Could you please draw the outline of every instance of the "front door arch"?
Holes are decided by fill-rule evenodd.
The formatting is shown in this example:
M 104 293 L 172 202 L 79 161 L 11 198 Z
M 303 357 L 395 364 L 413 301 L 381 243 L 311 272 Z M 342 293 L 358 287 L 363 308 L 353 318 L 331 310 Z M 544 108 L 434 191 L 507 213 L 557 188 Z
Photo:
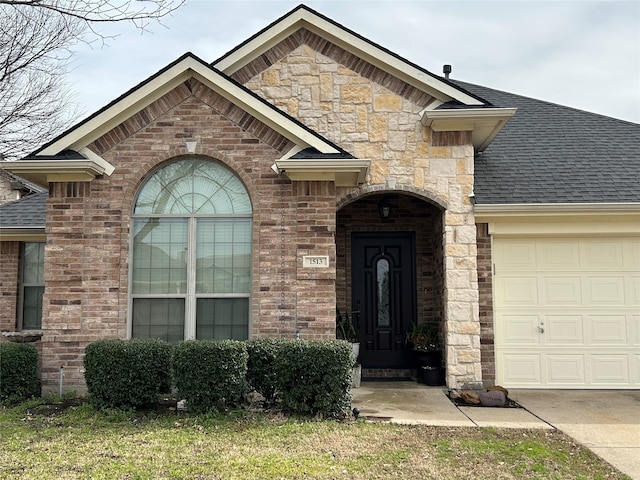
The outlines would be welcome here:
M 393 328 L 398 325 L 397 320 L 389 332 L 369 325 L 371 335 L 376 334 L 378 339 L 361 333 L 361 362 L 365 368 L 374 368 L 378 371 L 390 370 L 383 375 L 406 376 L 410 373 L 405 352 L 388 356 L 382 352 L 394 346 L 396 351 L 404 347 L 404 336 L 414 323 L 436 322 L 442 326 L 444 310 L 443 210 L 429 201 L 398 191 L 387 191 L 364 196 L 344 206 L 338 211 L 336 221 L 336 293 L 337 307 L 341 312 L 358 311 L 364 300 L 357 304 L 357 295 L 369 295 L 368 302 L 376 308 L 371 291 L 375 291 L 376 286 L 374 280 L 378 265 L 374 263 L 367 266 L 372 277 L 368 286 L 369 293 L 358 293 L 357 285 L 358 277 L 353 271 L 360 269 L 357 250 L 363 247 L 352 239 L 384 237 L 388 234 L 413 238 L 413 245 L 407 248 L 410 259 L 402 259 L 401 266 L 393 273 L 399 275 L 406 269 L 413 272 L 413 277 L 404 275 L 396 284 L 411 294 L 402 301 L 401 311 L 407 312 L 402 321 L 403 332 L 394 335 Z M 369 261 L 382 260 L 386 240 L 381 247 L 369 248 Z M 378 205 L 384 197 L 391 206 L 388 218 L 380 219 Z M 355 315 L 355 322 L 360 321 L 360 329 L 364 328 L 365 322 L 376 321 L 376 313 L 368 319 Z M 374 348 L 370 352 L 378 352 L 380 358 L 368 358 L 366 341 Z M 406 306 L 413 305 L 413 311 Z M 404 355 L 404 361 L 399 360 Z

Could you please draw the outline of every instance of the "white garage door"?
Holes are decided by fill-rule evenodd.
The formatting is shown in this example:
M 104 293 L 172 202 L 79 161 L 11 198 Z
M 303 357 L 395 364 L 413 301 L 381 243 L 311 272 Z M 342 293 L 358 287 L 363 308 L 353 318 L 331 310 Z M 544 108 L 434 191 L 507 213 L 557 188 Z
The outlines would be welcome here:
M 640 241 L 637 237 L 619 238 L 521 238 L 494 238 L 493 258 L 494 264 L 496 383 L 514 388 L 638 388 L 640 384 Z

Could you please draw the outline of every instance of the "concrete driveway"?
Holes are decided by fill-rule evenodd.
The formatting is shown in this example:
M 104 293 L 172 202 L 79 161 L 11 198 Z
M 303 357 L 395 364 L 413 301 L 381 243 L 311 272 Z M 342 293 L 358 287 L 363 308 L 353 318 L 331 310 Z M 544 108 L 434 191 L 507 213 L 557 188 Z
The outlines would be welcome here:
M 640 480 L 640 390 L 510 390 L 509 396 L 534 415 L 573 438 L 624 473 L 636 480 Z

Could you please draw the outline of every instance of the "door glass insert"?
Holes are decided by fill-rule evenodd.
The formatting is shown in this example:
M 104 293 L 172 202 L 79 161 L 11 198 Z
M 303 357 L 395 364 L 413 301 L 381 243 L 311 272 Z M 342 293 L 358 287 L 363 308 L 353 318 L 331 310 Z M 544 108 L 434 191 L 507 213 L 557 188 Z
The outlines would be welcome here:
M 390 316 L 389 301 L 390 297 L 389 292 L 389 276 L 390 268 L 389 261 L 383 258 L 378 261 L 376 266 L 377 274 L 377 322 L 378 326 L 390 326 Z

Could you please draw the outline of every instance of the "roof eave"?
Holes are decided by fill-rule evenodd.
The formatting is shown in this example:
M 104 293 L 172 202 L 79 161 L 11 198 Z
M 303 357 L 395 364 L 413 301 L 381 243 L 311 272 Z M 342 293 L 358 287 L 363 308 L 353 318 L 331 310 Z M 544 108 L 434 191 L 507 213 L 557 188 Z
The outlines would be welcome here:
M 23 227 L 25 226 L 17 227 L 5 226 L 7 227 L 0 227 L 0 241 L 12 241 L 43 242 L 46 240 L 45 227 L 43 226 Z
M 506 124 L 515 114 L 517 108 L 466 108 L 464 109 L 445 109 L 439 110 L 425 109 L 421 114 L 421 121 L 423 125 L 429 127 L 435 131 L 472 131 L 472 140 L 474 147 L 477 152 L 481 152 L 485 150 Z
M 310 131 L 258 99 L 250 93 L 193 55 L 188 54 L 173 64 L 91 118 L 39 151 L 37 155 L 55 155 L 66 149 L 81 150 L 136 113 L 192 77 L 197 79 L 222 96 L 246 111 L 279 133 L 302 147 L 312 147 L 323 153 L 338 153 L 336 146 Z
M 45 160 L 37 159 L 27 159 L 16 161 L 8 161 L 0 162 L 0 167 L 8 171 L 40 186 L 48 187 L 49 182 L 89 182 L 100 176 L 113 174 L 114 166 L 95 154 L 92 158 L 80 159 L 49 159 Z
M 516 217 L 550 216 L 565 215 L 583 216 L 608 214 L 623 215 L 636 215 L 640 214 L 640 203 L 632 202 L 625 203 L 549 203 L 527 204 L 475 204 L 474 209 L 476 221 L 481 222 L 491 219 L 501 218 Z
M 326 159 L 322 158 L 300 159 L 283 158 L 276 161 L 272 168 L 276 173 L 284 174 L 293 181 L 333 181 L 337 187 L 348 187 L 357 186 L 364 183 L 370 164 L 370 160 L 354 159 Z

